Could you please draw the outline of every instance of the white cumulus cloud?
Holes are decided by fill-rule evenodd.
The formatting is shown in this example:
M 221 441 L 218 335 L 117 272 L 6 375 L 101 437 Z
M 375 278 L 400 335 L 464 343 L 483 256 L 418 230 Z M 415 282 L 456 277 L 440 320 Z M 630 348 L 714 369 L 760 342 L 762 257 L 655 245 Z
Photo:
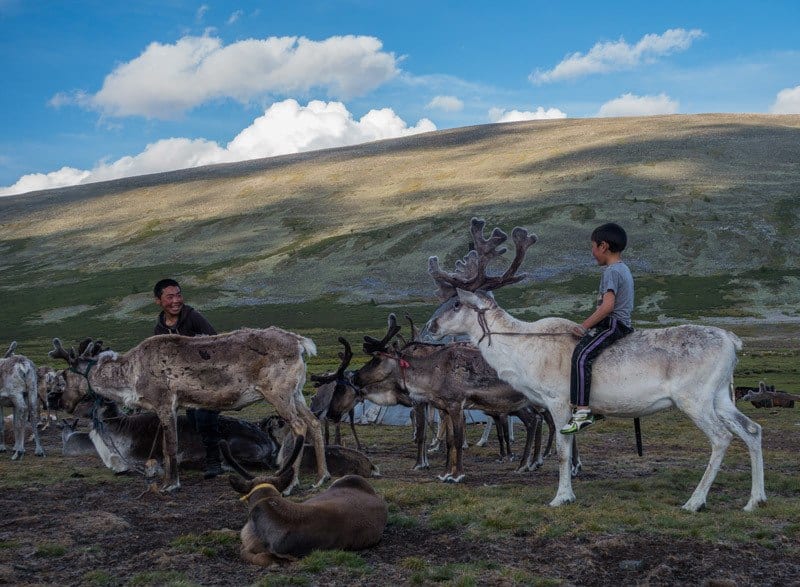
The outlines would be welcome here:
M 703 36 L 703 31 L 698 29 L 687 30 L 678 28 L 666 30 L 663 34 L 647 34 L 632 46 L 623 40 L 597 43 L 585 54 L 578 52 L 569 55 L 551 70 L 541 71 L 537 70 L 528 77 L 531 81 L 538 84 L 577 78 L 593 74 L 633 68 L 641 64 L 654 61 L 660 57 L 688 49 L 694 40 Z
M 800 86 L 795 86 L 797 87 L 784 89 L 778 93 L 775 101 L 769 111 L 774 114 L 796 114 L 800 113 Z
M 674 114 L 678 112 L 679 105 L 678 101 L 672 99 L 664 93 L 654 96 L 638 96 L 631 93 L 626 93 L 603 104 L 599 110 L 598 117 L 644 116 L 666 114 Z
M 372 110 L 357 120 L 341 102 L 310 101 L 305 107 L 291 98 L 273 105 L 224 147 L 205 139 L 168 138 L 149 144 L 140 154 L 124 157 L 112 162 L 100 162 L 90 171 L 66 167 L 51 173 L 25 175 L 12 186 L 0 188 L 0 196 L 121 178 L 220 163 L 224 163 L 363 143 L 377 140 L 411 135 L 436 130 L 436 126 L 425 117 L 411 127 L 389 108 Z
M 447 112 L 457 112 L 462 110 L 464 106 L 463 101 L 454 96 L 449 96 L 441 95 L 435 97 L 426 105 L 426 109 L 439 110 Z
M 534 111 L 525 111 L 513 110 L 507 111 L 500 108 L 491 108 L 488 115 L 490 122 L 497 123 L 512 122 L 532 120 L 559 119 L 567 117 L 566 113 L 556 108 L 545 109 L 540 106 Z
M 102 87 L 95 95 L 82 91 L 71 94 L 59 93 L 50 100 L 54 106 L 72 103 L 115 117 L 134 116 L 163 119 L 174 118 L 201 104 L 220 99 L 232 99 L 245 102 L 259 96 L 307 92 L 313 88 L 323 89 L 330 97 L 345 98 L 366 94 L 398 74 L 397 59 L 394 54 L 385 52 L 379 39 L 366 36 L 335 36 L 322 41 L 313 41 L 303 37 L 272 37 L 265 39 L 248 39 L 224 46 L 219 38 L 187 36 L 172 44 L 151 43 L 136 59 L 118 65 L 105 79 Z

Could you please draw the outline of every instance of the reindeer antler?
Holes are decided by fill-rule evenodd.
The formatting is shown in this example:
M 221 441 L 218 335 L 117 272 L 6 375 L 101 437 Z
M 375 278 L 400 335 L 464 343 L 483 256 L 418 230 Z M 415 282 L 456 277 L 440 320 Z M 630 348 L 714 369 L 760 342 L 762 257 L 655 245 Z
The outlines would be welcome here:
M 507 236 L 500 228 L 495 228 L 487 240 L 483 234 L 485 220 L 473 218 L 471 222 L 471 231 L 475 247 L 463 259 L 456 262 L 456 270 L 450 273 L 440 269 L 437 256 L 429 257 L 429 273 L 438 287 L 437 293 L 440 298 L 447 299 L 455 295 L 457 288 L 473 292 L 479 290 L 487 291 L 518 282 L 528 276 L 524 273 L 516 274 L 523 261 L 528 248 L 536 242 L 537 236 L 529 233 L 524 228 L 516 227 L 512 232 L 512 239 L 515 244 L 515 257 L 508 269 L 501 276 L 488 276 L 485 271 L 491 262 L 505 253 L 508 249 L 500 246 L 507 240 Z
M 77 358 L 73 349 L 71 348 L 69 352 L 62 346 L 60 339 L 54 338 L 52 342 L 54 347 L 48 354 L 51 358 L 65 360 L 68 364 L 72 365 Z
M 319 375 L 311 373 L 310 378 L 314 383 L 314 387 L 319 387 L 325 384 L 343 379 L 345 371 L 353 356 L 350 344 L 344 337 L 339 337 L 338 340 L 344 347 L 344 351 L 338 353 L 340 360 L 340 365 L 334 373 L 329 372 Z
M 411 333 L 411 342 L 415 342 L 419 336 L 419 329 L 415 326 L 411 316 L 407 312 L 404 316 L 410 325 Z
M 353 354 L 349 342 L 343 337 L 338 337 L 338 341 L 342 344 L 344 348 L 343 352 L 337 353 L 341 361 L 340 367 L 337 370 L 337 377 L 342 378 L 346 369 L 353 357 Z
M 5 354 L 3 358 L 8 358 L 12 356 L 17 346 L 17 342 L 13 340 L 10 344 L 8 349 Z
M 388 326 L 387 333 L 382 340 L 378 340 L 370 336 L 364 335 L 364 341 L 363 350 L 365 354 L 371 354 L 375 352 L 385 351 L 388 343 L 402 328 L 397 324 L 396 315 L 391 313 L 388 318 Z

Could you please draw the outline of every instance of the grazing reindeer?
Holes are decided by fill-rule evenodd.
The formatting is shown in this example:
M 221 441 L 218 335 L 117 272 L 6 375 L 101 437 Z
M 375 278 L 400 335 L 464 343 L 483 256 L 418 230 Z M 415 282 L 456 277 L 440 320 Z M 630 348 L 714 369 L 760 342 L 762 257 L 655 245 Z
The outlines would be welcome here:
M 750 455 L 752 483 L 750 498 L 744 509 L 749 511 L 766 500 L 761 445 L 761 427 L 736 409 L 731 397 L 733 371 L 742 342 L 733 333 L 714 327 L 684 325 L 670 328 L 636 331 L 608 348 L 594 363 L 591 406 L 593 413 L 630 418 L 651 414 L 673 406 L 681 410 L 708 436 L 712 447 L 711 457 L 701 481 L 683 508 L 692 512 L 702 508 L 733 434 L 745 441 Z M 436 256 L 429 259 L 429 272 L 438 286 L 440 298 L 450 298 L 436 310 L 425 328 L 432 335 L 467 334 L 491 366 L 516 389 L 521 390 L 535 405 L 547 407 L 559 429 L 570 417 L 569 367 L 576 340 L 569 335 L 576 323 L 565 319 L 547 318 L 529 323 L 514 318 L 498 306 L 490 291 L 522 280 L 526 275 L 516 274 L 528 249 L 537 239 L 523 228 L 515 228 L 512 235 L 516 250 L 516 257 L 503 275 L 488 277 L 485 271 L 489 262 L 505 253 L 506 234 L 496 227 L 488 240 L 483 236 L 484 220 L 472 219 L 471 229 L 475 247 L 451 274 L 440 269 Z M 555 507 L 575 500 L 568 466 L 571 446 L 559 433 L 557 443 L 560 466 L 558 492 L 550 504 Z
M 353 372 L 346 370 L 353 356 L 349 341 L 339 336 L 338 341 L 343 345 L 344 351 L 339 353 L 340 365 L 335 372 L 321 375 L 311 375 L 311 379 L 318 390 L 312 399 L 310 408 L 314 414 L 324 421 L 325 435 L 325 443 L 329 444 L 329 422 L 335 422 L 335 445 L 341 445 L 341 434 L 340 427 L 341 421 L 345 414 L 349 414 L 350 422 L 350 427 L 356 443 L 357 450 L 361 451 L 362 447 L 357 434 L 354 421 L 355 405 L 364 399 L 352 382 Z
M 164 430 L 162 450 L 166 476 L 162 491 L 169 492 L 180 488 L 177 460 L 177 410 L 179 406 L 217 410 L 237 410 L 265 398 L 289 424 L 297 436 L 304 436 L 309 432 L 317 449 L 318 487 L 330 478 L 324 459 L 324 444 L 320 424 L 307 407 L 302 392 L 306 374 L 304 355 L 315 355 L 316 347 L 310 339 L 273 327 L 265 329 L 241 329 L 230 333 L 211 336 L 188 337 L 177 335 L 162 335 L 150 337 L 123 355 L 108 350 L 97 353 L 101 345 L 89 341 L 80 354 L 66 350 L 58 339 L 54 339 L 50 357 L 65 359 L 72 369 L 86 378 L 90 391 L 129 407 L 136 407 L 155 412 Z M 65 410 L 74 409 L 83 393 L 64 394 Z M 297 467 L 294 479 L 286 491 L 291 491 L 299 482 Z
M 372 359 L 357 371 L 354 381 L 359 387 L 368 387 L 372 389 L 401 390 L 414 401 L 427 403 L 446 413 L 447 447 L 447 471 L 438 479 L 448 482 L 460 482 L 463 478 L 464 409 L 468 407 L 479 409 L 491 415 L 514 414 L 521 418 L 527 429 L 526 449 L 517 471 L 534 470 L 542 464 L 541 447 L 541 416 L 536 412 L 524 410 L 531 404 L 526 397 L 498 378 L 497 373 L 484 361 L 479 350 L 468 343 L 452 343 L 441 345 L 413 341 L 400 348 L 389 351 L 387 344 L 391 337 L 379 341 L 365 336 L 364 352 L 371 355 Z M 389 318 L 389 333 L 400 331 L 393 313 Z M 531 457 L 531 443 L 536 439 L 535 462 Z M 551 440 L 553 435 L 553 422 L 549 421 Z
M 326 490 L 300 503 L 288 500 L 281 495 L 291 478 L 286 473 L 297 459 L 304 441 L 303 436 L 297 436 L 292 456 L 275 477 L 254 479 L 234 462 L 225 443 L 221 443 L 222 455 L 247 480 L 230 477 L 231 485 L 239 492 L 245 494 L 240 499 L 248 504 L 249 512 L 247 522 L 241 531 L 241 557 L 249 563 L 264 566 L 289 562 L 304 556 L 315 550 L 362 550 L 375 545 L 380 541 L 388 519 L 388 508 L 385 501 L 362 476 L 348 475 L 337 480 Z
M 30 424 L 35 444 L 35 456 L 44 456 L 44 451 L 40 441 L 38 426 L 39 415 L 38 408 L 37 383 L 36 368 L 32 361 L 21 355 L 14 354 L 17 345 L 15 340 L 9 347 L 4 356 L 0 361 L 0 452 L 6 452 L 5 437 L 5 421 L 3 409 L 6 405 L 13 408 L 14 448 L 11 459 L 16 461 L 22 458 L 25 452 L 25 443 L 26 425 Z

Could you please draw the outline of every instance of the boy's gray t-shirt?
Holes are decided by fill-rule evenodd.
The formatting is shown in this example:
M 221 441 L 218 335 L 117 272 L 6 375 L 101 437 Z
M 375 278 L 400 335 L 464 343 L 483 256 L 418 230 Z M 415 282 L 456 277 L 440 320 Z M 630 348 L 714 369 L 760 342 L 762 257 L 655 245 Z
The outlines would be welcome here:
M 611 315 L 628 327 L 632 327 L 632 323 L 631 316 L 634 304 L 634 284 L 632 275 L 629 269 L 625 263 L 620 261 L 611 265 L 604 267 L 600 283 L 598 299 L 598 306 L 602 299 L 603 295 L 609 290 L 615 292 L 615 305 Z

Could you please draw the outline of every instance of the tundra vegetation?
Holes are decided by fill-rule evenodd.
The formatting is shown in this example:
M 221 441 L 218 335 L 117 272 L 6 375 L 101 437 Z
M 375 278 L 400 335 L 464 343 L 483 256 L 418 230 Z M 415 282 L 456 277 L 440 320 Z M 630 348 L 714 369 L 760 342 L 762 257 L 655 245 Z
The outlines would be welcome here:
M 541 253 L 523 267 L 533 280 L 496 292 L 499 305 L 524 321 L 555 315 L 574 320 L 586 314 L 598 280 L 588 251 L 580 247 L 597 223 L 624 219 L 632 244 L 628 257 L 636 275 L 638 328 L 685 322 L 718 325 L 735 332 L 745 343 L 735 370 L 735 385 L 756 386 L 760 380 L 790 393 L 800 392 L 800 242 L 796 237 L 800 223 L 800 116 L 711 115 L 529 122 L 478 127 L 340 149 L 0 199 L 0 254 L 2 258 L 0 333 L 38 366 L 53 363 L 47 356 L 56 335 L 69 347 L 86 337 L 100 338 L 122 353 L 150 335 L 155 314 L 149 286 L 164 275 L 176 276 L 220 332 L 273 325 L 313 338 L 320 353 L 308 361 L 308 373 L 332 372 L 339 366 L 337 337 L 382 336 L 389 311 L 425 322 L 437 305 L 423 263 L 433 253 L 449 268 L 469 244 L 462 228 L 471 216 L 485 217 L 492 226 L 529 226 L 538 234 Z M 358 435 L 383 476 L 369 481 L 389 504 L 389 522 L 379 545 L 365 552 L 315 552 L 287 569 L 268 571 L 241 562 L 239 533 L 248 513 L 223 478 L 205 482 L 195 470 L 182 474 L 183 490 L 169 497 L 146 491 L 141 477 L 115 476 L 94 456 L 62 457 L 60 431 L 54 425 L 42 433 L 45 458 L 1 459 L 0 583 L 31 584 L 230 584 L 586 584 L 587 566 L 596 584 L 699 584 L 714 580 L 739 584 L 790 584 L 800 573 L 800 475 L 798 409 L 756 409 L 747 401 L 736 406 L 762 427 L 767 503 L 749 513 L 739 509 L 750 478 L 747 451 L 738 439 L 731 444 L 703 513 L 680 510 L 708 460 L 708 439 L 674 409 L 643 421 L 644 457 L 636 457 L 630 421 L 609 418 L 581 436 L 582 474 L 574 480 L 578 501 L 560 508 L 547 507 L 558 478 L 554 459 L 532 475 L 518 475 L 496 461 L 497 446 L 474 447 L 481 427 L 468 426 L 467 479 L 460 485 L 435 483 L 427 472 L 411 471 L 415 456 L 409 427 L 363 426 Z M 254 422 L 272 414 L 262 402 L 231 414 Z M 315 477 L 305 476 L 297 499 L 305 497 Z M 368 359 L 357 353 L 348 368 L 356 369 Z M 167 266 L 158 255 L 169 249 L 175 262 Z M 432 455 L 433 466 L 443 466 L 443 455 Z

